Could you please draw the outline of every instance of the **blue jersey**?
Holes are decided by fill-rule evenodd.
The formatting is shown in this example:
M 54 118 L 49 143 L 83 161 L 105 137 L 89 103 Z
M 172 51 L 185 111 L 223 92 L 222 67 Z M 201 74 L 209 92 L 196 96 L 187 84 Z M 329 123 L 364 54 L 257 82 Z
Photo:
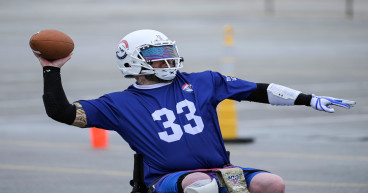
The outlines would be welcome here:
M 127 142 L 134 151 L 143 155 L 145 182 L 149 186 L 157 177 L 174 171 L 211 168 L 218 168 L 230 163 L 223 141 L 219 125 L 216 109 L 217 105 L 225 99 L 242 100 L 248 97 L 256 87 L 255 83 L 209 71 L 199 73 L 178 73 L 174 80 L 170 84 L 150 89 L 143 89 L 133 85 L 124 91 L 107 94 L 97 99 L 80 101 L 86 113 L 88 123 L 87 127 L 97 127 L 118 132 Z

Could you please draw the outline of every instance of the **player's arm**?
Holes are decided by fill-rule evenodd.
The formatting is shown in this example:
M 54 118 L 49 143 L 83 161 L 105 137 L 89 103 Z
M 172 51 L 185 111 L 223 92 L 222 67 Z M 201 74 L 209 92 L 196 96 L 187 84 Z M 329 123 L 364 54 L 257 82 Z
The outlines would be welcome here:
M 301 105 L 310 106 L 317 110 L 333 113 L 334 109 L 328 106 L 330 105 L 334 105 L 346 108 L 352 107 L 356 102 L 342 99 L 338 99 L 330 97 L 321 97 L 313 95 L 308 95 L 296 90 L 280 85 L 272 83 L 270 84 L 261 83 L 257 83 L 257 89 L 253 91 L 251 95 L 245 99 L 251 101 L 271 104 L 272 105 Z
M 70 104 L 66 96 L 61 82 L 60 69 L 70 58 L 71 56 L 61 59 L 53 61 L 48 61 L 36 55 L 40 62 L 43 68 L 44 87 L 44 91 L 43 98 L 45 108 L 47 115 L 56 121 L 80 127 L 86 127 L 87 123 L 86 115 L 80 103 Z

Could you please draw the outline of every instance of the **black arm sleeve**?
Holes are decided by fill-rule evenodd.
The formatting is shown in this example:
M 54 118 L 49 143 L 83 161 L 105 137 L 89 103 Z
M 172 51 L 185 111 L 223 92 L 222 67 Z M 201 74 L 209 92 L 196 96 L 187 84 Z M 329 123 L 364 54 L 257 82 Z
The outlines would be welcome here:
M 46 112 L 48 116 L 57 121 L 71 125 L 74 121 L 76 116 L 76 109 L 75 105 L 70 104 L 65 94 L 62 86 L 60 72 L 60 68 L 48 66 L 43 67 L 44 89 L 43 99 Z
M 254 90 L 250 96 L 248 96 L 245 100 L 254 102 L 265 103 L 269 104 L 268 98 L 267 89 L 269 85 L 270 84 L 262 83 L 257 83 L 257 87 L 256 90 Z
M 256 90 L 252 92 L 253 93 L 244 100 L 250 101 L 269 104 L 267 90 L 269 84 L 263 83 L 257 83 L 257 88 Z M 312 95 L 307 95 L 302 93 L 300 94 L 299 94 L 294 103 L 296 105 L 301 105 L 310 106 L 310 102 L 312 98 Z

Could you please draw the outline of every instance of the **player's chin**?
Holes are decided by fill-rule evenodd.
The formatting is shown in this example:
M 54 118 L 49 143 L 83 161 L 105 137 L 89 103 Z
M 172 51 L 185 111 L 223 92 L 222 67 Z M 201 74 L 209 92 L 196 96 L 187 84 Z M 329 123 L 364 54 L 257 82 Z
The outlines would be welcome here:
M 172 81 L 173 80 L 164 80 L 157 77 L 156 75 L 152 74 L 150 75 L 145 75 L 145 78 L 150 81 L 158 83 L 168 83 Z

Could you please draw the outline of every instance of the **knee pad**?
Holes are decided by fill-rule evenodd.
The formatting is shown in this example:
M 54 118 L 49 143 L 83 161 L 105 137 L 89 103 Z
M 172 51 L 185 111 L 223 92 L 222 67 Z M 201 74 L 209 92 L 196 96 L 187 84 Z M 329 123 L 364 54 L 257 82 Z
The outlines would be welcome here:
M 211 180 L 209 184 L 207 180 L 200 180 L 188 186 L 184 189 L 184 193 L 218 193 L 218 187 L 217 183 L 215 179 L 212 179 L 212 182 Z M 201 181 L 202 181 L 207 184 L 203 185 L 202 185 Z M 207 182 L 204 182 L 205 181 Z
M 181 182 L 182 186 L 183 190 L 184 189 L 188 186 L 192 184 L 195 186 L 202 186 L 211 182 L 211 180 L 210 176 L 204 173 L 200 172 L 193 172 L 195 173 L 190 173 L 183 178 Z M 196 183 L 196 185 L 194 184 L 192 183 Z

